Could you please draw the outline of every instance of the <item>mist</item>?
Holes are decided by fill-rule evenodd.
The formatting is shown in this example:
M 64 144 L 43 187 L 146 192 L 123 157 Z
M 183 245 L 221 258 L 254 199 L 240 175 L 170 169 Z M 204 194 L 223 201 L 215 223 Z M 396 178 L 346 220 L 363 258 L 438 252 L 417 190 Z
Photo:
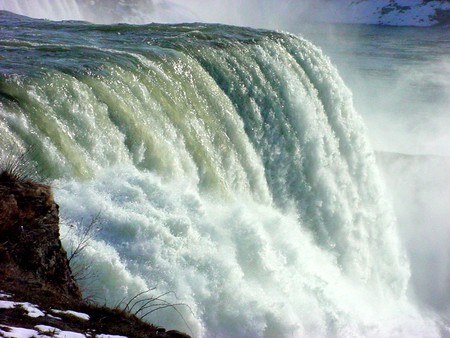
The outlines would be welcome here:
M 448 320 L 450 313 L 449 309 L 450 299 L 449 289 L 450 277 L 449 241 L 450 237 L 449 215 L 450 195 L 449 191 L 450 183 L 450 161 L 449 157 L 429 156 L 414 156 L 391 153 L 378 153 L 378 159 L 384 174 L 399 221 L 399 229 L 402 240 L 408 250 L 411 266 L 411 286 L 417 301 L 423 306 L 438 313 Z
M 83 20 L 98 23 L 109 23 L 122 22 L 134 24 L 144 24 L 154 22 L 165 23 L 202 22 L 219 23 L 260 28 L 279 29 L 299 19 L 308 20 L 310 12 L 319 8 L 321 4 L 327 4 L 328 8 L 330 1 L 324 0 L 320 1 L 302 0 L 261 1 L 253 0 L 233 0 L 227 1 L 211 0 L 207 2 L 200 0 L 185 1 L 181 0 L 132 0 L 128 1 L 118 0 L 114 1 L 98 0 L 64 0 L 56 2 L 48 0 L 13 0 L 0 5 L 1 9 L 36 18 L 44 18 L 54 20 Z
M 101 23 L 124 22 L 139 24 L 154 22 L 209 22 L 283 30 L 302 35 L 319 45 L 331 59 L 353 93 L 356 108 L 364 118 L 371 141 L 378 154 L 379 164 L 386 180 L 386 188 L 390 195 L 398 218 L 399 230 L 410 259 L 412 272 L 411 285 L 412 296 L 424 307 L 435 311 L 446 320 L 450 320 L 450 207 L 450 57 L 448 49 L 450 39 L 448 31 L 443 30 L 441 42 L 436 41 L 436 46 L 429 45 L 427 28 L 422 30 L 401 28 L 386 30 L 380 29 L 371 37 L 366 27 L 317 24 L 313 22 L 330 20 L 336 8 L 330 7 L 331 1 L 269 0 L 228 1 L 180 0 L 165 1 L 161 0 L 117 1 L 115 6 L 105 10 L 100 0 L 92 1 L 20 1 L 5 1 L 0 8 L 29 16 L 59 20 L 75 19 Z M 395 31 L 405 35 L 405 45 L 389 45 L 389 36 Z M 423 43 L 423 52 L 413 47 Z

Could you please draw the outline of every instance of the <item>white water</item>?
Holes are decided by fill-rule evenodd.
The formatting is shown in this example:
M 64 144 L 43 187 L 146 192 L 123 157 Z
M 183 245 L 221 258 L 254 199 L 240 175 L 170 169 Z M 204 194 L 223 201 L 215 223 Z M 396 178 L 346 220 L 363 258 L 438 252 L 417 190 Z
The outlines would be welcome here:
M 439 336 L 433 323 L 422 319 L 402 296 L 393 295 L 389 289 L 380 289 L 372 282 L 362 283 L 345 274 L 336 262 L 334 254 L 320 249 L 306 230 L 302 228 L 295 213 L 287 213 L 243 198 L 226 201 L 202 197 L 196 189 L 183 182 L 162 183 L 159 177 L 130 168 L 120 167 L 105 171 L 89 184 L 65 183 L 57 191 L 57 198 L 63 210 L 71 210 L 65 215 L 79 219 L 82 214 L 86 219 L 100 210 L 104 228 L 84 253 L 84 262 L 90 264 L 97 275 L 83 284 L 87 295 L 94 293 L 98 301 L 113 305 L 125 297 L 129 298 L 141 291 L 154 287 L 153 297 L 173 290 L 177 296 L 169 295 L 162 298 L 172 303 L 185 303 L 176 307 L 183 317 L 172 309 L 159 310 L 147 319 L 159 325 L 182 330 L 197 336 L 247 337 L 314 337 L 334 336 L 379 337 L 407 337 Z M 389 253 L 380 251 L 376 252 L 381 258 Z
M 55 20 L 81 20 L 85 19 L 85 14 L 83 14 L 76 0 L 67 0 L 59 1 L 43 0 L 35 1 L 5 0 L 0 4 L 0 9 L 5 10 L 24 15 L 37 18 L 45 18 Z
M 186 21 L 187 17 L 190 21 L 197 16 L 181 4 L 174 4 L 171 2 L 146 0 L 128 1 L 118 0 L 114 1 L 94 0 L 60 0 L 56 1 L 48 0 L 6 0 L 0 4 L 0 9 L 5 10 L 35 18 L 41 18 L 53 20 L 80 20 L 99 23 L 104 23 L 125 22 L 137 24 L 142 24 L 152 22 L 169 22 L 174 20 L 178 22 Z
M 439 336 L 435 324 L 419 315 L 406 299 L 405 291 L 409 273 L 389 210 L 385 203 L 370 149 L 362 132 L 364 128 L 352 109 L 350 94 L 325 59 L 316 63 L 317 53 L 304 51 L 302 56 L 313 61 L 308 67 L 318 70 L 314 81 L 325 79 L 322 84 L 330 93 L 316 92 L 317 84 L 311 85 L 311 76 L 285 70 L 294 67 L 291 59 L 272 47 L 273 55 L 256 47 L 260 63 L 272 70 L 270 74 L 252 74 L 245 62 L 256 50 L 235 56 L 243 74 L 253 79 L 243 87 L 243 95 L 261 78 L 268 79 L 256 85 L 266 97 L 279 98 L 288 107 L 281 115 L 274 109 L 271 119 L 283 122 L 266 131 L 262 123 L 246 134 L 231 104 L 212 80 L 190 60 L 172 75 L 185 75 L 181 86 L 166 79 L 161 80 L 185 110 L 203 113 L 170 125 L 161 115 L 149 116 L 144 110 L 143 101 L 161 114 L 169 111 L 145 92 L 147 87 L 132 75 L 119 69 L 110 71 L 122 80 L 103 83 L 88 83 L 97 90 L 93 95 L 82 83 L 67 83 L 73 91 L 62 96 L 74 115 L 67 118 L 65 129 L 76 138 L 75 124 L 81 124 L 78 131 L 89 130 L 85 139 L 80 138 L 67 150 L 72 160 L 66 161 L 56 148 L 48 155 L 59 162 L 61 172 L 70 171 L 82 176 L 96 177 L 84 182 L 60 180 L 56 195 L 66 219 L 72 218 L 85 223 L 100 211 L 104 228 L 84 253 L 83 261 L 93 265 L 99 276 L 85 282 L 86 292 L 112 305 L 143 290 L 156 286 L 155 295 L 173 290 L 190 308 L 178 306 L 184 320 L 172 309 L 160 310 L 148 319 L 159 324 L 202 335 L 245 336 L 357 336 L 372 337 Z M 95 96 L 107 88 L 119 94 L 127 104 L 119 107 L 116 118 L 134 119 L 131 132 L 121 129 L 119 123 L 109 123 L 105 105 L 95 102 Z M 193 94 L 212 90 L 205 96 L 200 96 L 194 109 L 176 95 L 192 86 Z M 212 107 L 220 107 L 221 120 L 205 125 L 204 119 Z M 228 131 L 220 131 L 222 125 L 230 125 L 235 137 L 223 146 Z M 66 246 L 73 239 L 70 228 L 64 228 Z M 260 116 L 258 101 L 249 103 L 255 116 Z M 242 83 L 242 78 L 228 71 L 232 83 Z M 179 302 L 172 294 L 164 299 L 174 303 Z M 152 136 L 142 134 L 149 127 Z M 342 148 L 342 140 L 352 140 Z M 275 66 L 281 58 L 283 67 Z M 284 152 L 299 147 L 295 153 Z M 216 132 L 221 141 L 215 143 Z M 196 136 L 189 140 L 192 130 Z M 152 172 L 136 168 L 150 168 Z
M 159 60 L 130 54 L 139 64 L 138 70 L 114 66 L 103 71 L 104 76 L 79 80 L 57 72 L 26 86 L 27 95 L 38 105 L 41 126 L 24 123 L 15 133 L 36 135 L 36 143 L 44 142 L 49 160 L 56 163 L 64 178 L 55 182 L 57 199 L 66 224 L 78 223 L 85 226 L 99 212 L 103 226 L 83 254 L 80 264 L 89 264 L 96 275 L 81 282 L 85 293 L 111 306 L 144 290 L 155 288 L 151 296 L 172 292 L 163 297 L 166 302 L 187 304 L 157 311 L 147 318 L 157 324 L 190 332 L 195 336 L 266 337 L 291 336 L 352 336 L 371 337 L 438 336 L 435 325 L 420 315 L 408 302 L 405 293 L 409 275 L 407 263 L 397 235 L 391 210 L 386 204 L 371 150 L 365 137 L 362 122 L 353 109 L 350 94 L 327 59 L 309 43 L 289 37 L 277 42 L 266 41 L 253 45 L 237 45 L 233 48 L 191 51 L 211 70 L 209 75 L 194 58 L 179 54 Z M 68 249 L 76 238 L 71 226 L 62 225 L 63 240 Z M 217 74 L 227 83 L 228 93 L 219 88 L 210 74 Z M 88 180 L 68 179 L 69 172 Z M 54 131 L 46 137 L 40 136 L 40 130 Z

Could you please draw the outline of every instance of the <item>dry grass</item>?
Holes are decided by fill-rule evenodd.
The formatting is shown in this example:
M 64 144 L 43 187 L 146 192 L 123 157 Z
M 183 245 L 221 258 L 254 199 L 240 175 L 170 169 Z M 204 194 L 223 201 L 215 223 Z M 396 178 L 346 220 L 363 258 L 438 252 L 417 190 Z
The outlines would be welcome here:
M 24 150 L 19 149 L 16 145 L 11 145 L 0 152 L 0 182 L 4 183 L 13 182 L 36 182 L 40 180 L 35 164 L 31 159 L 35 151 L 35 147 L 31 146 Z
M 56 314 L 63 320 L 56 320 L 50 317 L 30 318 L 22 308 L 6 309 L 0 309 L 0 322 L 7 325 L 28 328 L 32 329 L 37 324 L 53 326 L 63 330 L 83 333 L 88 331 L 108 334 L 122 335 L 130 337 L 162 337 L 157 332 L 157 328 L 150 324 L 143 322 L 136 317 L 124 311 L 91 304 L 62 297 L 59 293 L 36 280 L 31 273 L 25 273 L 16 267 L 10 265 L 6 267 L 0 267 L 0 290 L 8 293 L 14 295 L 12 299 L 18 302 L 29 302 L 37 305 L 43 311 L 47 313 L 52 313 L 50 309 L 72 310 L 88 314 L 91 318 L 88 322 L 67 314 Z

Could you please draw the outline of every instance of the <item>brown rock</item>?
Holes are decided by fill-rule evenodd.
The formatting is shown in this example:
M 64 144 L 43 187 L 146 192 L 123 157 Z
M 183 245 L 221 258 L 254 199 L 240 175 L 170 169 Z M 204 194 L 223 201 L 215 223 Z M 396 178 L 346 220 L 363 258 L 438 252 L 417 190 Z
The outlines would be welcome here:
M 28 273 L 32 273 L 37 280 L 61 292 L 61 296 L 77 299 L 81 299 L 81 293 L 72 276 L 66 253 L 61 244 L 59 233 L 59 208 L 54 200 L 50 186 L 27 181 L 19 181 L 12 179 L 7 175 L 0 174 L 0 266 L 16 267 Z

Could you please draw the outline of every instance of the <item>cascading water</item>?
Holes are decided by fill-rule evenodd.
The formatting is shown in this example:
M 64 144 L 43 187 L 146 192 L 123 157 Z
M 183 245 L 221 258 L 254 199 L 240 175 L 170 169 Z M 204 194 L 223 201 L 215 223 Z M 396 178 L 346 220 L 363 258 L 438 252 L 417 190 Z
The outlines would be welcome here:
M 32 159 L 43 174 L 52 180 L 65 223 L 62 227 L 64 244 L 69 247 L 75 235 L 67 224 L 76 223 L 82 227 L 90 217 L 100 214 L 102 227 L 82 253 L 81 264 L 90 265 L 96 276 L 82 282 L 86 293 L 112 306 L 152 287 L 154 295 L 165 294 L 165 302 L 184 304 L 156 311 L 147 319 L 159 325 L 177 328 L 197 336 L 248 337 L 334 337 L 407 337 L 439 336 L 435 323 L 420 316 L 406 298 L 409 269 L 398 238 L 392 213 L 385 199 L 363 124 L 353 108 L 350 93 L 327 58 L 308 41 L 286 34 L 218 25 L 194 24 L 189 25 L 103 26 L 73 22 L 59 23 L 29 19 L 4 12 L 0 13 L 0 124 L 1 150 L 12 144 L 25 148 L 33 144 Z
M 167 22 L 174 19 L 177 21 L 185 21 L 188 17 L 191 21 L 196 15 L 185 8 L 180 4 L 174 4 L 172 1 L 160 0 L 155 1 L 151 0 L 60 0 L 56 1 L 48 0 L 9 0 L 0 4 L 0 10 L 5 10 L 36 18 L 42 18 L 54 20 L 80 20 L 99 23 L 104 23 L 125 22 L 137 24 L 141 24 L 151 22 Z
M 78 20 L 86 19 L 80 8 L 78 0 L 67 0 L 57 1 L 43 0 L 38 2 L 34 1 L 27 1 L 13 0 L 11 1 L 5 1 L 1 5 L 0 9 L 35 17 L 39 18 L 43 18 L 65 20 L 71 19 Z

